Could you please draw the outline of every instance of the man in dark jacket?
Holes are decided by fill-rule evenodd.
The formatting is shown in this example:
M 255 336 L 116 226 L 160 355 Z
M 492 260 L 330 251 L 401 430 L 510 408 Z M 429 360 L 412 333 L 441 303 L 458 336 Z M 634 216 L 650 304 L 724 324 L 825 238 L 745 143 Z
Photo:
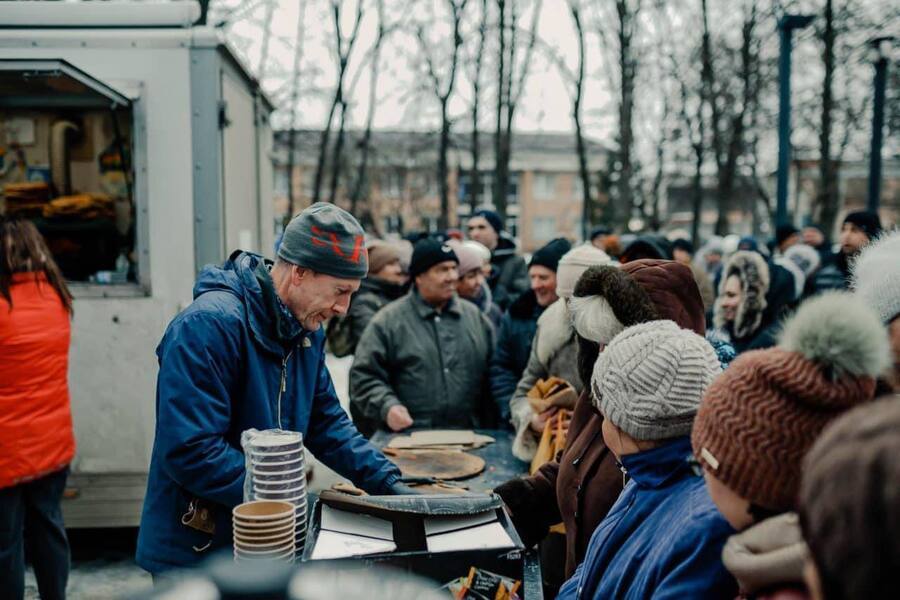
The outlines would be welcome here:
M 350 395 L 353 412 L 366 420 L 359 425 L 370 431 L 380 427 L 398 432 L 411 426 L 473 428 L 485 423 L 484 415 L 490 408 L 486 392 L 487 365 L 493 345 L 493 326 L 475 305 L 461 300 L 456 294 L 458 258 L 450 247 L 435 240 L 427 239 L 416 244 L 410 266 L 414 287 L 407 295 L 384 308 L 373 319 L 360 340 L 350 373 Z
M 882 229 L 878 213 L 867 211 L 857 211 L 847 214 L 843 222 L 839 238 L 840 250 L 832 256 L 831 260 L 823 261 L 824 265 L 817 273 L 814 284 L 814 292 L 818 293 L 832 289 L 848 289 L 850 279 L 850 268 L 853 260 L 860 252 L 866 246 L 879 235 Z
M 503 230 L 503 223 L 499 215 L 494 211 L 483 209 L 475 212 L 468 222 L 468 233 L 470 238 L 485 245 L 492 253 L 491 259 L 492 269 L 488 282 L 494 297 L 494 301 L 504 310 L 522 293 L 529 288 L 527 268 L 523 258 L 517 255 L 514 240 Z
M 258 255 L 237 251 L 221 266 L 207 266 L 197 278 L 193 303 L 171 322 L 157 350 L 159 365 L 156 404 L 156 431 L 137 546 L 137 564 L 154 574 L 195 564 L 214 551 L 232 545 L 231 512 L 244 498 L 245 460 L 239 441 L 244 430 L 277 428 L 302 432 L 305 445 L 328 465 L 371 493 L 406 493 L 398 470 L 359 434 L 340 406 L 324 361 L 324 335 L 320 324 L 333 315 L 344 313 L 368 266 L 362 229 L 352 216 L 331 204 L 317 203 L 300 214 L 287 227 L 275 265 Z
M 341 357 L 353 354 L 365 328 L 377 312 L 389 303 L 405 294 L 407 278 L 401 267 L 399 249 L 389 242 L 375 241 L 368 246 L 369 264 L 369 274 L 361 283 L 359 290 L 352 298 L 347 314 L 335 316 L 328 324 L 326 334 L 328 349 L 332 354 Z
M 493 397 L 499 411 L 501 424 L 509 424 L 509 402 L 528 363 L 538 319 L 545 309 L 558 299 L 557 290 L 557 270 L 561 257 L 572 248 L 570 242 L 563 238 L 557 238 L 535 252 L 529 265 L 530 290 L 520 295 L 512 304 L 500 323 L 495 352 L 490 364 L 490 384 Z

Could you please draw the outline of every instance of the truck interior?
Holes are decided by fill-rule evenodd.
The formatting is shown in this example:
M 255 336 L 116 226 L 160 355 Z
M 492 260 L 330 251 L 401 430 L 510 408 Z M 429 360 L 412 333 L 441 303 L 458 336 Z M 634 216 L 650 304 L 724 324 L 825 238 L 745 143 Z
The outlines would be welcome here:
M 1 59 L 0 65 L 0 215 L 31 219 L 45 237 L 57 263 L 69 281 L 102 284 L 121 284 L 138 281 L 135 251 L 136 224 L 133 157 L 133 107 L 131 101 L 118 91 L 63 60 L 35 60 Z

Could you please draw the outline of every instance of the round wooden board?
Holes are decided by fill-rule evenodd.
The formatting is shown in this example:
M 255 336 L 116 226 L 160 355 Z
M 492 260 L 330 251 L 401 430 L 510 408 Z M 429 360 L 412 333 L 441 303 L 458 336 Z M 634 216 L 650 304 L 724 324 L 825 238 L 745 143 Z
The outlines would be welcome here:
M 385 456 L 398 466 L 404 476 L 411 477 L 431 477 L 444 480 L 455 480 L 468 478 L 481 473 L 485 467 L 485 463 L 482 458 L 460 451 L 420 450 L 408 450 L 386 449 Z

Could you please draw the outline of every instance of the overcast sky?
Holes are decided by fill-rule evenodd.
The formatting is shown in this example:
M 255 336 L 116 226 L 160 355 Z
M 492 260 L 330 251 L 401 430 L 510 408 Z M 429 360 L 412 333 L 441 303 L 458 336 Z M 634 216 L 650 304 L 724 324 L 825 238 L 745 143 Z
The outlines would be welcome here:
M 286 128 L 300 8 L 305 7 L 298 127 L 322 128 L 334 90 L 336 69 L 333 53 L 334 29 L 330 10 L 331 0 L 213 0 L 212 22 L 238 7 L 226 34 L 254 74 L 263 69 L 263 86 L 280 110 L 274 125 Z M 428 23 L 428 46 L 444 74 L 449 62 L 451 31 L 445 0 L 384 0 L 387 23 L 404 25 L 389 38 L 382 55 L 375 125 L 378 129 L 433 129 L 440 121 L 437 100 L 423 88 L 427 78 L 416 73 L 422 60 L 421 47 L 413 33 L 413 22 Z M 577 39 L 565 0 L 521 0 L 520 28 L 528 29 L 535 6 L 540 5 L 538 37 L 541 43 L 533 58 L 526 87 L 513 126 L 522 131 L 573 132 L 570 80 L 563 74 L 577 65 Z M 698 35 L 697 0 L 665 0 L 666 19 L 646 8 L 642 14 L 641 31 L 646 34 L 639 51 L 635 128 L 637 154 L 652 162 L 660 132 L 659 117 L 664 92 L 658 88 L 660 78 L 652 61 L 668 61 L 667 53 L 687 52 L 686 35 Z M 586 1 L 587 79 L 584 95 L 584 123 L 587 134 L 611 144 L 616 128 L 616 68 L 610 62 L 615 52 L 602 50 L 597 32 L 604 23 L 608 32 L 615 21 L 614 2 Z M 821 49 L 813 27 L 795 34 L 794 88 L 795 94 L 795 146 L 817 147 L 817 104 L 821 95 Z M 376 35 L 377 17 L 373 0 L 363 0 L 366 10 L 348 68 L 347 85 L 353 85 L 349 127 L 364 127 L 369 105 L 369 54 Z M 464 46 L 457 86 L 450 108 L 457 131 L 471 128 L 471 76 L 481 1 L 469 0 L 468 18 L 463 25 Z M 900 35 L 900 13 L 894 0 L 843 0 L 838 7 L 849 6 L 885 33 Z M 736 48 L 740 32 L 740 1 L 714 0 L 710 4 L 712 29 L 716 36 L 730 36 Z M 484 67 L 481 128 L 494 128 L 494 85 L 497 48 L 488 48 Z M 866 95 L 871 91 L 871 64 L 864 51 L 865 43 L 856 39 L 853 72 L 859 77 L 850 83 L 850 92 Z M 773 60 L 778 48 L 773 16 L 769 15 L 757 26 L 766 39 L 766 51 Z M 796 0 L 779 3 L 797 12 L 818 12 L 823 4 L 820 0 Z M 352 28 L 357 0 L 343 0 L 343 30 Z M 261 66 L 265 24 L 270 6 L 272 11 L 268 60 Z M 774 86 L 764 103 L 770 112 L 778 110 Z M 774 148 L 774 122 L 760 143 Z M 845 80 L 836 78 L 836 94 L 841 97 Z M 868 133 L 861 130 L 859 148 L 864 149 Z M 805 132 L 796 125 L 801 122 L 808 124 Z M 682 56 L 689 68 L 694 63 Z
M 545 57 L 550 47 L 560 56 L 565 57 L 570 68 L 576 66 L 577 50 L 571 18 L 563 0 L 544 0 L 541 4 L 539 35 L 544 48 L 535 52 L 526 89 L 516 115 L 515 128 L 530 131 L 572 131 L 570 88 L 557 67 Z M 414 36 L 401 31 L 393 35 L 383 54 L 375 126 L 379 128 L 432 128 L 439 118 L 438 106 L 432 95 L 416 89 L 415 65 L 421 58 L 419 45 Z M 306 21 L 299 126 L 322 127 L 335 81 L 335 69 L 332 51 L 333 27 L 327 3 L 320 0 L 306 0 Z M 279 0 L 274 12 L 264 88 L 277 100 L 288 98 L 299 9 L 303 0 Z M 350 80 L 355 79 L 363 63 L 353 95 L 352 123 L 360 128 L 364 125 L 368 108 L 369 81 L 368 54 L 376 36 L 376 15 L 369 2 L 349 68 Z M 267 7 L 262 2 L 229 29 L 230 37 L 255 73 L 259 71 L 263 33 Z M 465 38 L 471 41 L 463 56 L 457 86 L 458 93 L 453 96 L 451 110 L 462 128 L 469 128 L 472 92 L 468 71 L 473 69 L 476 36 L 474 18 L 465 23 Z M 586 120 L 592 133 L 602 134 L 614 124 L 610 95 L 598 78 L 592 77 L 586 86 Z M 430 27 L 435 57 L 449 59 L 449 21 L 439 3 L 435 3 L 438 27 Z M 482 86 L 489 89 L 482 99 L 483 127 L 493 127 L 493 80 L 496 66 L 489 61 L 485 66 Z M 386 0 L 388 21 L 394 23 L 400 18 L 431 20 L 426 9 L 413 16 L 396 13 L 407 2 Z M 344 29 L 352 29 L 354 0 L 345 0 Z M 535 3 L 531 0 L 521 22 L 527 28 Z M 235 0 L 216 2 L 218 10 L 240 4 Z M 476 17 L 481 2 L 470 0 L 471 16 Z M 601 66 L 589 58 L 588 70 L 597 70 Z M 596 40 L 590 40 L 590 52 L 596 57 Z

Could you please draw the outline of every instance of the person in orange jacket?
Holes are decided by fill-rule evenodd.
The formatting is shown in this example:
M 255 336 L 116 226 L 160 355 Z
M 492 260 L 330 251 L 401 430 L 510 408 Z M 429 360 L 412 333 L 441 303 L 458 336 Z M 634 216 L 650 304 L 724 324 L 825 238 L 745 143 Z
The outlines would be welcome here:
M 31 222 L 18 219 L 0 218 L 0 589 L 4 598 L 22 599 L 24 595 L 25 549 L 26 543 L 32 559 L 41 599 L 64 598 L 69 569 L 69 550 L 60 505 L 70 463 L 75 451 L 67 376 L 72 298 L 43 238 Z

